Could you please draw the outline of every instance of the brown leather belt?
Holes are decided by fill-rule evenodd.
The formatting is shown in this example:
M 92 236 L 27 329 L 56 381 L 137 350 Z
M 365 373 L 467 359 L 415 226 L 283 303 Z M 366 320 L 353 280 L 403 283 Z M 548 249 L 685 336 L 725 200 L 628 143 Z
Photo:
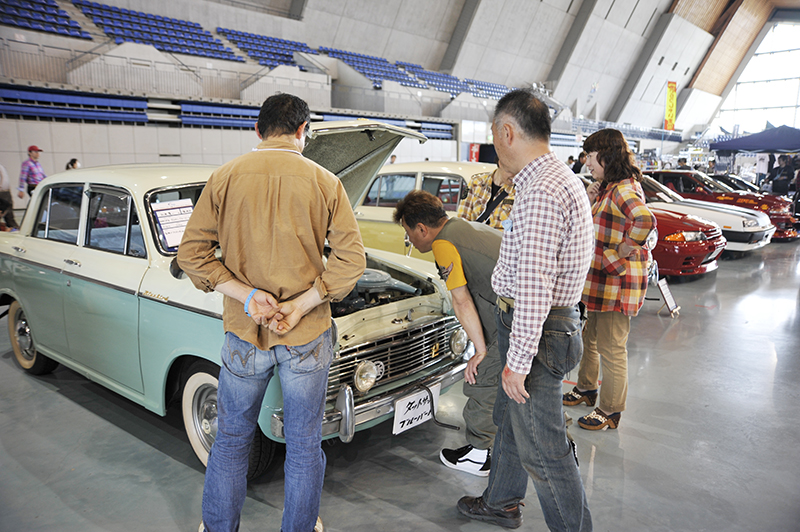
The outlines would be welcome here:
M 508 297 L 498 296 L 496 303 L 498 307 L 501 311 L 505 313 L 509 313 L 514 307 L 514 299 Z M 550 310 L 560 310 L 567 309 L 575 307 L 575 304 L 570 306 L 552 306 Z

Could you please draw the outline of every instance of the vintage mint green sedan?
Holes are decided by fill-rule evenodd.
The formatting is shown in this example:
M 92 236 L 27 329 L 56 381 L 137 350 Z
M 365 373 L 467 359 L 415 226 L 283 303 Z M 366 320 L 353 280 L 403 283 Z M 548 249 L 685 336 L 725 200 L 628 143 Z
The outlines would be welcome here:
M 8 306 L 9 333 L 17 363 L 31 375 L 50 373 L 60 363 L 162 416 L 173 399 L 180 402 L 186 433 L 199 459 L 205 463 L 217 430 L 216 393 L 223 333 L 221 294 L 199 292 L 176 265 L 175 257 L 182 230 L 214 166 L 153 164 L 98 167 L 74 170 L 47 178 L 36 188 L 19 233 L 0 233 L 0 305 Z M 430 409 L 412 416 L 396 405 L 427 404 L 463 377 L 464 359 L 473 350 L 453 313 L 448 293 L 429 262 L 377 250 L 367 250 L 367 269 L 350 296 L 331 305 L 338 341 L 328 383 L 323 436 L 350 441 L 356 431 L 393 419 L 396 434 L 430 418 Z M 341 177 L 350 197 L 358 197 L 403 137 L 425 138 L 409 130 L 369 121 L 317 123 L 304 153 Z M 283 435 L 282 398 L 279 379 L 274 378 L 266 392 L 250 459 L 250 479 L 266 470 Z

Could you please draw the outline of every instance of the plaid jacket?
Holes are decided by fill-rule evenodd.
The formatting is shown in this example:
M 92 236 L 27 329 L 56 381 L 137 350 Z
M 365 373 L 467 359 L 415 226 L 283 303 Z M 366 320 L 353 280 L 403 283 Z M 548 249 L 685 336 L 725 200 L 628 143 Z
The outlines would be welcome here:
M 640 246 L 644 244 L 649 233 L 656 225 L 656 219 L 645 205 L 643 191 L 640 184 L 632 178 L 609 184 L 592 206 L 596 244 L 582 298 L 588 310 L 602 312 L 615 311 L 634 317 L 642 306 L 646 291 L 648 262 L 652 260 L 649 250 L 638 248 L 628 259 L 618 256 L 617 249 L 624 237 L 629 245 Z
M 468 221 L 476 221 L 484 211 L 491 198 L 493 172 L 475 174 L 470 180 L 467 190 L 466 197 L 462 197 L 458 207 L 457 216 Z M 492 213 L 485 223 L 499 230 L 503 230 L 501 223 L 509 217 L 513 206 L 514 198 L 514 185 L 503 186 L 508 195 Z

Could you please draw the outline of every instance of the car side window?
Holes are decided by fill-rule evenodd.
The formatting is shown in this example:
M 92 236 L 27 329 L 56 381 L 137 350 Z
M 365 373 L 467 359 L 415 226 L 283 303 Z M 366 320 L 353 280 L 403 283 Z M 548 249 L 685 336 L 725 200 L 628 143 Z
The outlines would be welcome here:
M 682 178 L 682 183 L 684 192 L 695 192 L 697 187 L 697 183 L 689 176 L 684 175 Z
M 95 249 L 137 257 L 146 257 L 143 237 L 139 220 L 132 198 L 126 191 L 112 188 L 103 187 L 89 189 L 89 207 L 85 246 Z
M 434 176 L 423 176 L 422 189 L 436 196 L 441 200 L 446 211 L 456 211 L 460 200 L 460 194 L 462 186 L 465 186 L 461 178 L 453 178 Z
M 73 245 L 77 244 L 83 186 L 79 184 L 53 187 L 44 192 L 37 217 L 37 223 L 33 236 L 40 238 L 68 243 Z
M 410 191 L 414 190 L 416 178 L 413 174 L 387 174 L 376 177 L 371 186 L 367 195 L 362 203 L 363 206 L 395 207 L 398 202 L 406 196 Z

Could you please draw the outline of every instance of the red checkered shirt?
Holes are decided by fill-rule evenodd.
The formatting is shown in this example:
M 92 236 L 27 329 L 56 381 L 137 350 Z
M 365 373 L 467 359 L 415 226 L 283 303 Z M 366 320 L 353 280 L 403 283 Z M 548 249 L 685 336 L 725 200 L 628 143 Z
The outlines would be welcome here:
M 474 175 L 470 180 L 467 190 L 467 195 L 460 203 L 458 207 L 457 216 L 470 221 L 475 221 L 482 215 L 491 199 L 493 171 Z M 508 196 L 492 211 L 485 223 L 492 227 L 502 230 L 502 222 L 508 218 L 513 207 L 514 197 L 514 186 L 509 184 L 502 187 Z
M 592 206 L 596 244 L 587 280 L 584 287 L 582 299 L 588 310 L 601 312 L 616 311 L 629 316 L 636 316 L 643 303 L 647 285 L 647 270 L 651 256 L 648 250 L 641 248 L 651 230 L 656 227 L 656 219 L 645 205 L 643 191 L 640 183 L 631 178 L 609 184 Z M 638 247 L 629 258 L 621 258 L 616 251 L 624 237 L 627 243 Z
M 19 190 L 23 191 L 27 190 L 27 185 L 37 186 L 46 176 L 40 163 L 29 158 L 22 163 L 19 181 Z
M 498 261 L 492 276 L 492 287 L 499 296 L 514 298 L 514 316 L 507 359 L 508 367 L 515 372 L 528 375 L 534 357 L 538 352 L 544 322 L 553 306 L 572 306 L 579 302 L 591 258 L 594 241 L 590 205 L 582 182 L 552 152 L 535 159 L 520 171 L 514 179 L 516 197 L 511 216 L 506 222 Z

